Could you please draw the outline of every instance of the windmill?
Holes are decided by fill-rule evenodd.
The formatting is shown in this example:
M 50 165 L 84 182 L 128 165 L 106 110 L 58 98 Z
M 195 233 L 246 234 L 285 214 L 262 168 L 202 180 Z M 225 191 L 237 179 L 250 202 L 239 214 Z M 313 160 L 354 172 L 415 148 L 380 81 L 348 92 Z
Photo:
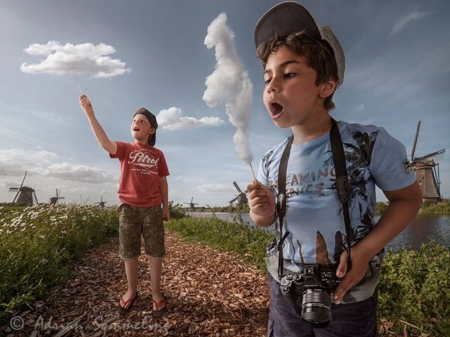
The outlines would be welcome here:
M 52 205 L 56 204 L 59 199 L 65 199 L 65 197 L 60 196 L 60 192 L 57 188 L 56 190 L 56 194 L 55 196 L 50 198 L 50 204 Z
M 243 192 L 237 184 L 236 182 L 233 182 L 233 184 L 239 193 L 235 198 L 229 201 L 230 205 L 231 204 L 235 202 L 237 207 L 238 206 L 248 205 L 248 200 L 246 194 L 248 193 L 247 191 Z
M 25 171 L 25 174 L 23 179 L 22 182 L 19 187 L 11 187 L 8 192 L 16 192 L 16 194 L 13 200 L 13 204 L 16 204 L 22 206 L 33 206 L 34 202 L 37 206 L 38 202 L 37 197 L 34 189 L 23 185 L 26 177 L 27 175 L 27 171 Z
M 103 201 L 102 197 L 101 195 L 101 199 L 100 202 L 96 202 L 95 204 L 97 204 L 101 207 L 105 207 L 105 205 L 107 202 L 108 201 Z
M 190 209 L 194 211 L 195 211 L 195 205 L 198 205 L 198 203 L 193 203 L 193 198 L 192 196 L 190 204 L 189 202 L 184 202 L 184 204 L 189 204 Z
M 444 153 L 446 149 L 442 149 L 420 157 L 415 157 L 415 153 L 421 124 L 421 120 L 418 123 L 412 150 L 411 155 L 410 163 L 414 170 L 416 177 L 421 189 L 423 200 L 430 202 L 438 202 L 442 200 L 440 190 L 440 179 L 438 157 Z

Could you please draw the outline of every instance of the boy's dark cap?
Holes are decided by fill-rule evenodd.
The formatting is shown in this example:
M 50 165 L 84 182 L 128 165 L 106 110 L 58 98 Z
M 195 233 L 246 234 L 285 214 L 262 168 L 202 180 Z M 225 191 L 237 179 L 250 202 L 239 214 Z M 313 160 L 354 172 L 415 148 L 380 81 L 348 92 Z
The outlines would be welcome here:
M 287 1 L 277 4 L 266 12 L 259 20 L 256 25 L 254 33 L 254 40 L 256 49 L 262 43 L 275 36 L 286 36 L 304 30 L 306 35 L 312 38 L 319 40 L 326 41 L 333 50 L 337 66 L 338 87 L 343 83 L 345 67 L 345 57 L 344 52 L 338 40 L 329 26 L 319 26 L 309 11 L 302 5 L 296 2 Z
M 145 116 L 149 121 L 152 126 L 156 129 L 158 128 L 158 124 L 157 121 L 156 116 L 149 111 L 145 108 L 139 108 L 134 115 L 135 116 L 139 114 L 141 114 Z M 156 130 L 155 132 L 151 138 L 149 138 L 148 143 L 148 145 L 153 146 L 155 145 L 156 139 Z

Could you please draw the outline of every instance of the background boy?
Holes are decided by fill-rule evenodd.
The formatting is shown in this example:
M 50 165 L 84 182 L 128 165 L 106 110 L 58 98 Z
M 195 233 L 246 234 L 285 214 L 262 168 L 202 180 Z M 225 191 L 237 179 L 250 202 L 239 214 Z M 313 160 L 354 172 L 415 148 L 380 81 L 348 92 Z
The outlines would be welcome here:
M 341 244 L 346 242 L 346 233 L 341 204 L 338 199 L 335 186 L 335 169 L 331 150 L 330 135 L 332 120 L 328 112 L 334 108 L 332 97 L 337 87 L 343 82 L 345 63 L 344 54 L 339 42 L 329 27 L 318 26 L 306 8 L 296 2 L 284 2 L 273 7 L 257 22 L 254 35 L 258 56 L 263 62 L 265 87 L 263 101 L 271 118 L 277 127 L 291 128 L 293 139 L 286 175 L 287 209 L 282 228 L 287 236 L 282 245 L 284 273 L 302 273 L 304 264 L 332 265 L 341 281 L 334 293 L 331 307 L 332 321 L 326 328 L 318 329 L 302 320 L 302 298 L 291 305 L 280 291 L 278 268 L 279 256 L 276 243 L 269 246 L 267 254 L 268 280 L 270 291 L 270 313 L 267 336 L 285 337 L 296 336 L 376 336 L 376 291 L 384 246 L 407 227 L 418 211 L 423 200 L 413 171 L 407 164 L 405 147 L 380 127 L 337 122 L 343 143 L 351 192 L 349 207 L 353 240 L 351 244 L 351 269 L 347 265 L 347 253 Z M 266 153 L 260 161 L 257 180 L 248 185 L 250 213 L 252 220 L 260 226 L 269 226 L 276 222 L 275 197 L 278 193 L 278 184 L 280 159 L 289 139 L 285 139 Z M 375 225 L 375 185 L 381 189 L 389 201 L 389 207 Z
M 149 256 L 153 306 L 153 316 L 161 316 L 165 311 L 165 301 L 160 289 L 160 284 L 162 268 L 162 259 L 165 255 L 163 219 L 168 221 L 170 217 L 168 206 L 168 185 L 166 177 L 169 173 L 164 154 L 154 147 L 157 127 L 156 117 L 145 108 L 138 109 L 134 116 L 131 126 L 131 132 L 135 143 L 116 142 L 109 139 L 95 116 L 92 105 L 86 95 L 80 95 L 80 104 L 87 117 L 98 143 L 109 153 L 111 158 L 118 158 L 121 165 L 121 175 L 118 193 L 121 204 L 119 208 L 119 227 L 120 257 L 124 260 L 128 289 L 119 302 L 118 309 L 122 314 L 128 312 L 138 296 L 137 288 L 138 262 L 141 246 L 141 234 L 144 238 L 146 254 Z

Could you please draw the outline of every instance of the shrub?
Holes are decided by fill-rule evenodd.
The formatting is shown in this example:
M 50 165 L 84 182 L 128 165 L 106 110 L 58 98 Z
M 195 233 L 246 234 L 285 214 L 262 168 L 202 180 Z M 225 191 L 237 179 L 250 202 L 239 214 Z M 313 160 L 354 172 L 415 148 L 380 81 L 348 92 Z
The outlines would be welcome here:
M 432 336 L 450 336 L 450 284 L 449 280 L 450 270 L 450 250 L 434 242 L 430 242 L 421 246 L 419 252 L 403 250 L 395 254 L 388 254 L 383 264 L 381 281 L 379 288 L 379 316 L 395 322 L 406 321 L 418 327 L 421 333 L 428 333 Z

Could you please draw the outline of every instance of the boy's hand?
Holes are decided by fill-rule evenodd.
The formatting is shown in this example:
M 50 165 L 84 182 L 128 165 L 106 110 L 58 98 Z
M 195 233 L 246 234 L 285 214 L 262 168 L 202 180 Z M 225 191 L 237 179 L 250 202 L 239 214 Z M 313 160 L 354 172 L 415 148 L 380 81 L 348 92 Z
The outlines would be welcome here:
M 334 294 L 334 303 L 339 304 L 345 294 L 364 277 L 366 273 L 368 268 L 369 262 L 372 257 L 367 255 L 356 245 L 351 248 L 352 265 L 350 270 L 348 270 L 347 261 L 348 255 L 346 251 L 342 252 L 340 258 L 340 262 L 336 272 L 336 276 L 342 279 L 339 285 L 338 285 Z
M 170 212 L 168 207 L 163 207 L 163 221 L 169 221 L 170 219 Z
M 259 217 L 264 218 L 268 218 L 273 219 L 275 211 L 275 200 L 273 192 L 262 184 L 254 179 L 247 187 L 248 195 L 248 201 L 251 213 Z
M 94 113 L 92 105 L 90 101 L 85 94 L 81 94 L 79 98 L 79 102 L 81 107 L 86 114 L 89 115 L 93 115 Z

